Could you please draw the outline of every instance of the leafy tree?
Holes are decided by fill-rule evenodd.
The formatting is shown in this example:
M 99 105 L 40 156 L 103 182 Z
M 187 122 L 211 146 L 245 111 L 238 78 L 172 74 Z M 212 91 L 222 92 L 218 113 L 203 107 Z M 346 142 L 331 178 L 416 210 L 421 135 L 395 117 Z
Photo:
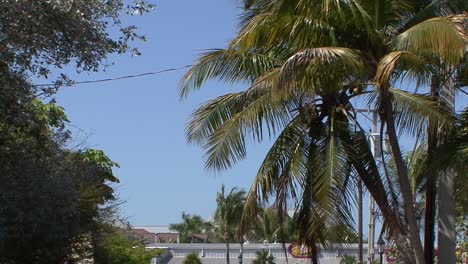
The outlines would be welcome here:
M 200 264 L 202 263 L 199 257 L 196 253 L 191 253 L 187 255 L 186 255 L 182 263 L 185 264 Z
M 16 263 L 58 263 L 69 256 L 70 244 L 79 236 L 94 229 L 95 220 L 99 212 L 99 206 L 114 199 L 112 187 L 108 184 L 118 181 L 112 173 L 112 168 L 117 165 L 100 151 L 96 150 L 70 151 L 62 148 L 56 138 L 66 138 L 67 132 L 60 132 L 60 128 L 66 119 L 62 109 L 52 104 L 43 104 L 39 101 L 33 101 L 30 117 L 34 122 L 18 127 L 7 121 L 0 123 L 0 127 L 6 129 L 14 128 L 13 132 L 1 134 L 4 140 L 0 143 L 0 165 L 2 169 L 1 180 L 6 182 L 1 185 L 0 208 L 0 261 Z
M 161 250 L 147 250 L 143 244 L 136 240 L 132 239 L 132 237 L 125 233 L 125 230 L 110 226 L 103 226 L 101 236 L 97 242 L 94 257 L 94 263 L 99 264 L 150 264 L 152 259 L 161 255 Z
M 465 4 L 461 1 L 433 3 L 428 1 L 313 1 L 246 1 L 239 32 L 226 49 L 208 51 L 185 76 L 181 85 L 181 96 L 186 96 L 191 90 L 199 88 L 207 80 L 216 78 L 227 82 L 249 83 L 250 87 L 244 91 L 221 96 L 210 101 L 193 112 L 187 127 L 187 141 L 202 145 L 206 152 L 206 168 L 224 171 L 246 156 L 246 143 L 250 137 L 254 141 L 262 141 L 265 134 L 278 136 L 261 166 L 249 192 L 243 223 L 256 215 L 258 200 L 265 201 L 274 196 L 278 208 L 284 211 L 292 198 L 297 206 L 297 225 L 301 238 L 308 244 L 325 243 L 326 225 L 354 227 L 351 211 L 357 175 L 375 199 L 385 219 L 387 232 L 395 241 L 405 263 L 425 263 L 408 172 L 398 140 L 398 133 L 405 133 L 415 138 L 430 120 L 436 120 L 446 134 L 454 117 L 438 105 L 433 97 L 418 92 L 419 86 L 428 84 L 429 77 L 439 74 L 430 67 L 436 65 L 456 69 L 463 63 L 466 46 L 464 40 L 465 32 L 461 26 L 466 20 L 466 15 L 443 17 L 438 15 L 453 13 Z M 370 105 L 380 117 L 381 135 L 388 133 L 397 174 L 396 181 L 390 179 L 385 168 L 381 171 L 370 150 L 365 129 L 356 117 L 356 99 L 370 94 Z M 415 78 L 418 87 L 411 91 L 394 87 L 397 80 Z M 450 72 L 455 77 L 461 74 L 459 70 Z M 385 167 L 389 157 L 382 157 Z
M 269 252 L 270 251 L 264 250 L 260 251 L 257 251 L 256 254 L 256 258 L 253 260 L 252 261 L 253 264 L 276 264 L 274 256 L 270 255 Z
M 1 172 L 0 199 L 0 263 L 61 263 L 72 260 L 74 245 L 87 237 L 89 233 L 95 230 L 100 208 L 106 202 L 115 199 L 111 183 L 118 182 L 111 169 L 118 166 L 100 151 L 91 149 L 71 150 L 65 147 L 72 134 L 65 129 L 68 122 L 63 107 L 57 106 L 51 96 L 65 82 L 71 81 L 59 72 L 64 67 L 73 67 L 78 71 L 97 71 L 104 65 L 109 54 L 131 51 L 130 42 L 141 37 L 135 33 L 135 26 L 123 26 L 119 18 L 122 11 L 145 11 L 148 6 L 135 2 L 139 7 L 125 6 L 123 1 L 43 1 L 21 0 L 21 1 L 1 1 L 0 36 L 0 168 Z M 31 78 L 42 80 L 60 76 L 52 86 L 39 86 L 32 83 Z M 108 31 L 112 26 L 120 26 L 120 33 L 111 35 Z
M 205 225 L 205 221 L 198 215 L 192 215 L 182 212 L 182 222 L 177 224 L 170 224 L 169 229 L 174 230 L 179 232 L 179 239 L 181 243 L 192 243 L 196 241 L 194 235 L 203 233 Z
M 225 192 L 225 188 L 222 184 L 221 191 L 217 193 L 216 202 L 217 206 L 214 218 L 215 222 L 215 225 L 217 225 L 223 237 L 223 239 L 226 244 L 226 263 L 229 264 L 229 260 L 230 256 L 229 251 L 229 242 L 233 239 L 238 239 L 242 246 L 242 240 L 243 232 L 240 228 L 239 224 L 241 220 L 245 199 L 245 191 L 234 188 L 227 194 Z

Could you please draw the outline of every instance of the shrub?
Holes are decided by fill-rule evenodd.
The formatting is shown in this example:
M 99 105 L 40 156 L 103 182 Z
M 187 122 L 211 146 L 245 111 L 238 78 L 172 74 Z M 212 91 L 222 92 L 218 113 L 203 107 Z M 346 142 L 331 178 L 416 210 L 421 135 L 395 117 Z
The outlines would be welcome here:
M 275 264 L 275 259 L 271 254 L 270 256 L 269 251 L 265 250 L 261 250 L 263 251 L 257 251 L 256 253 L 256 257 L 252 262 L 252 264 Z
M 183 261 L 183 264 L 202 264 L 202 263 L 199 257 L 196 253 L 193 252 L 193 253 L 188 254 Z

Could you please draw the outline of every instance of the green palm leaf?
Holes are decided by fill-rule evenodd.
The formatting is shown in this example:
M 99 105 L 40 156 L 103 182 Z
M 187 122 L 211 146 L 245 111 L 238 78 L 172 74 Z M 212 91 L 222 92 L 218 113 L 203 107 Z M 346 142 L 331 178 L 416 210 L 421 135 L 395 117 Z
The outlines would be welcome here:
M 437 17 L 422 22 L 412 27 L 395 37 L 394 41 L 391 43 L 394 49 L 403 51 L 407 51 L 430 58 L 434 56 L 441 58 L 443 62 L 451 64 L 458 65 L 463 57 L 466 47 L 466 32 L 458 27 L 455 23 L 462 21 L 466 21 L 467 17 L 466 15 L 459 15 L 461 16 L 449 17 Z
M 278 60 L 275 58 L 265 54 L 251 52 L 242 52 L 236 49 L 215 49 L 202 54 L 198 61 L 184 76 L 180 84 L 180 97 L 186 97 L 191 90 L 200 88 L 206 80 L 217 79 L 230 83 L 246 81 L 252 81 L 276 65 L 278 65 Z
M 417 86 L 428 83 L 431 75 L 430 69 L 431 70 L 429 62 L 413 53 L 406 51 L 394 51 L 383 57 L 380 61 L 374 79 L 380 87 L 384 87 L 390 84 L 394 80 L 410 79 L 416 81 Z
M 313 89 L 317 92 L 319 89 L 332 90 L 342 89 L 340 84 L 355 81 L 356 78 L 363 77 L 366 73 L 366 64 L 361 52 L 352 49 L 337 47 L 322 47 L 320 48 L 308 49 L 295 54 L 286 61 L 281 69 L 279 87 L 299 87 L 300 90 L 308 90 Z
M 302 128 L 300 118 L 296 117 L 285 127 L 272 146 L 263 161 L 255 177 L 247 196 L 243 216 L 243 224 L 247 224 L 250 221 L 255 218 L 258 213 L 257 204 L 267 202 L 272 195 L 276 193 L 281 193 L 280 197 L 283 197 L 277 203 L 279 208 L 284 208 L 285 202 L 287 202 L 288 198 L 297 199 L 296 190 L 296 185 L 301 181 L 306 161 L 304 161 L 304 149 L 306 142 L 304 142 L 304 137 L 308 131 Z
M 206 102 L 192 113 L 186 127 L 186 137 L 188 142 L 190 143 L 194 142 L 198 144 L 202 144 L 205 143 L 208 137 L 227 120 L 231 117 L 236 108 L 242 108 L 244 101 L 240 100 L 246 95 L 243 91 L 238 93 L 233 93 L 224 95 Z
M 389 91 L 392 96 L 397 125 L 401 131 L 409 134 L 415 136 L 419 133 L 423 133 L 427 130 L 421 128 L 426 127 L 428 119 L 439 121 L 439 131 L 448 131 L 451 129 L 454 122 L 454 117 L 449 112 L 439 105 L 435 98 L 426 95 L 410 93 L 396 88 L 390 88 Z
M 250 134 L 253 140 L 261 141 L 263 136 L 263 130 L 265 123 L 271 136 L 279 129 L 281 129 L 290 119 L 290 115 L 286 104 L 273 102 L 269 92 L 254 99 L 236 112 L 217 129 L 210 135 L 203 147 L 206 152 L 206 168 L 220 171 L 229 168 L 239 160 L 245 158 L 246 154 L 245 141 L 246 136 Z

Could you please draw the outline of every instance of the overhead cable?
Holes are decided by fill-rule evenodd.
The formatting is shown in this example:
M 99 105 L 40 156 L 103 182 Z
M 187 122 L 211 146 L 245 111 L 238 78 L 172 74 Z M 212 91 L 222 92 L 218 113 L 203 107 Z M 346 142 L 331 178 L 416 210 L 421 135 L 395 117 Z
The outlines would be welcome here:
M 113 78 L 99 79 L 95 80 L 77 81 L 64 82 L 59 86 L 72 86 L 82 84 L 86 84 L 97 83 L 106 82 L 125 79 L 136 78 L 151 75 L 155 75 L 168 72 L 175 71 L 188 68 L 194 66 L 192 65 L 187 65 L 181 67 L 175 68 L 171 68 L 153 72 L 149 72 L 138 74 L 122 76 Z M 37 84 L 34 86 L 41 87 L 51 86 L 55 86 L 58 84 L 54 83 L 49 83 L 51 84 Z

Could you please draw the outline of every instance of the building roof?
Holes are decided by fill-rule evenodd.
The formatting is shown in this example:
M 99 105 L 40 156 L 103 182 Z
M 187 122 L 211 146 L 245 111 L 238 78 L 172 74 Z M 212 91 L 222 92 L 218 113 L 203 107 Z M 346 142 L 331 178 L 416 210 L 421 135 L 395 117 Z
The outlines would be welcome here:
M 155 234 L 153 233 L 151 233 L 143 229 L 137 229 L 133 228 L 135 229 L 130 229 L 130 232 L 140 239 L 141 239 L 144 244 L 148 244 L 155 243 Z
M 159 233 L 156 235 L 159 241 L 156 242 L 166 241 L 165 242 L 173 241 L 177 241 L 178 234 L 176 233 Z
M 133 226 L 133 229 L 143 229 L 151 233 L 157 234 L 162 233 L 170 233 L 177 234 L 178 232 L 169 229 L 169 226 Z

